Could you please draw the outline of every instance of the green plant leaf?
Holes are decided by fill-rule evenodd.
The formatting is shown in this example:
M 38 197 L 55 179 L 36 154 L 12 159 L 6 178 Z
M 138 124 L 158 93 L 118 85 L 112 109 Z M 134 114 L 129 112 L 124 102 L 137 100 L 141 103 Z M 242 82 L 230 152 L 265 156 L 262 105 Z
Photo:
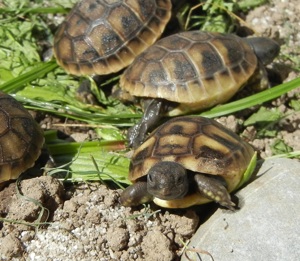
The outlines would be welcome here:
M 90 181 L 109 180 L 114 179 L 118 182 L 128 184 L 130 183 L 128 179 L 129 159 L 126 155 L 125 144 L 124 140 L 103 141 L 68 142 L 58 139 L 55 131 L 45 132 L 47 149 L 54 160 L 58 167 L 46 169 L 50 174 L 68 181 Z M 96 161 L 97 167 L 96 169 L 93 163 Z
M 261 107 L 257 112 L 252 114 L 244 123 L 245 126 L 253 125 L 258 124 L 261 126 L 265 126 L 269 124 L 269 123 L 276 122 L 283 117 L 283 115 L 279 110 L 278 108 L 267 109 L 266 107 Z
M 289 104 L 295 111 L 300 111 L 300 101 L 298 100 L 291 100 Z
M 54 70 L 58 65 L 55 62 L 51 61 L 53 62 L 35 64 L 34 68 L 33 69 L 10 80 L 0 85 L 0 90 L 5 91 L 3 92 L 10 93 L 15 92 L 19 90 L 24 87 L 27 83 L 31 83 L 30 82 L 43 77 L 48 73 Z
M 289 153 L 293 151 L 292 147 L 288 146 L 282 139 L 276 139 L 271 146 L 271 148 L 272 154 L 276 155 L 277 154 Z

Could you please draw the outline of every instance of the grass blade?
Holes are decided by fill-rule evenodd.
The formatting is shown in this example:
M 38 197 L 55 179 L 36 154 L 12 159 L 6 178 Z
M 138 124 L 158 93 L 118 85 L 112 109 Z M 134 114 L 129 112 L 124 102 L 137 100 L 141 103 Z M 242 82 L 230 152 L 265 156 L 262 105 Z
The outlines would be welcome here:
M 234 113 L 253 106 L 258 105 L 276 98 L 296 88 L 300 87 L 300 78 L 296 78 L 296 79 L 261 92 L 239 100 L 229 103 L 215 107 L 208 111 L 199 114 L 199 115 L 210 118 L 218 117 Z
M 0 86 L 0 90 L 7 93 L 15 92 L 19 90 L 26 84 L 34 80 L 42 78 L 44 75 L 52 71 L 59 66 L 54 61 L 50 61 L 50 62 L 38 64 L 36 67 L 28 72 L 21 75 L 13 79 L 8 81 L 1 85 Z

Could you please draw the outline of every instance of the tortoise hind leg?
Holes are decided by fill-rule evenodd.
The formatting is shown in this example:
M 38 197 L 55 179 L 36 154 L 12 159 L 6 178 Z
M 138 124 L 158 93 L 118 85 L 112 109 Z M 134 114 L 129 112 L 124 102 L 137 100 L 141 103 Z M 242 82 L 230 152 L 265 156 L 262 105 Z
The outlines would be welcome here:
M 200 173 L 196 173 L 198 174 L 195 174 L 194 179 L 195 180 L 200 193 L 205 197 L 214 201 L 227 208 L 231 210 L 234 210 L 235 205 L 231 200 L 230 194 L 228 192 L 226 188 L 226 184 L 225 181 L 221 180 L 217 177 L 205 175 Z

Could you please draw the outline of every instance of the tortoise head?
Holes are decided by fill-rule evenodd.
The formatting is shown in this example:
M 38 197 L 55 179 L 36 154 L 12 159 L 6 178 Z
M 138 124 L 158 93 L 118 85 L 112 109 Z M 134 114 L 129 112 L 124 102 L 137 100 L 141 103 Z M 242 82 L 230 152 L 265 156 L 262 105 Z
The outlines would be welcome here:
M 185 168 L 176 162 L 163 161 L 155 164 L 149 171 L 147 177 L 147 189 L 149 193 L 158 198 L 166 200 L 176 199 L 183 198 L 187 194 L 189 187 L 189 183 L 187 175 Z
M 270 64 L 279 53 L 280 49 L 280 45 L 272 39 L 264 37 L 250 37 L 248 38 L 244 38 L 244 39 L 252 48 L 259 60 L 265 65 Z

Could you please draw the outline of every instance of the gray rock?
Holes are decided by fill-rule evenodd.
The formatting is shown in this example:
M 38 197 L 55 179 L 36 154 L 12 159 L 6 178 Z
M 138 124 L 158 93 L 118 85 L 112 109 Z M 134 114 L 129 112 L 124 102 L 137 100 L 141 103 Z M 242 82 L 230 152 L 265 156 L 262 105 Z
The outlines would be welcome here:
M 284 159 L 271 159 L 264 162 L 258 172 L 257 179 L 238 192 L 237 195 L 240 200 L 239 206 L 242 208 L 234 213 L 223 209 L 219 209 L 201 226 L 193 237 L 187 249 L 193 249 L 198 252 L 186 250 L 189 259 L 183 254 L 182 261 L 193 260 L 209 261 L 213 260 L 217 261 L 238 260 L 248 261 L 257 260 L 299 260 L 300 254 L 300 206 L 299 202 L 300 196 L 300 164 L 298 160 Z

